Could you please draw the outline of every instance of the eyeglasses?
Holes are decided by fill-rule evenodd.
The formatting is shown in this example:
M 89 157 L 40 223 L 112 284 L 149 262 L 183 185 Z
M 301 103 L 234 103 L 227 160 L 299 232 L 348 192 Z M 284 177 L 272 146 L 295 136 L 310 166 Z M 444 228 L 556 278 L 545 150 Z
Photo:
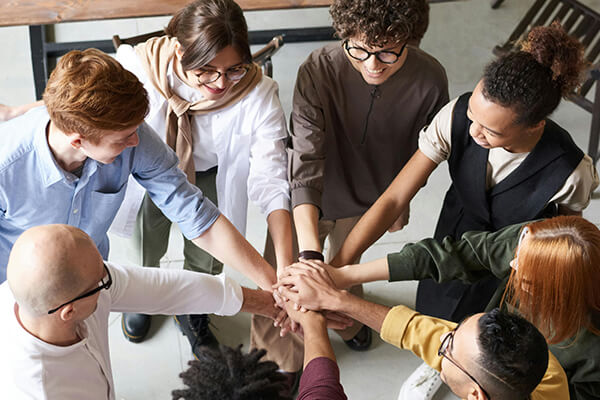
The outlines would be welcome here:
M 456 328 L 447 334 L 443 340 L 438 350 L 438 356 L 444 357 L 447 360 L 454 365 L 464 373 L 476 384 L 477 384 L 488 400 L 492 399 L 489 395 L 477 380 L 468 372 L 454 360 L 450 356 L 450 351 L 449 351 L 452 347 Z
M 361 61 L 365 61 L 373 55 L 381 62 L 387 64 L 392 64 L 396 63 L 398 59 L 401 55 L 406 47 L 406 42 L 402 47 L 398 53 L 388 50 L 383 50 L 379 51 L 371 52 L 363 48 L 349 45 L 349 40 L 345 40 L 343 44 L 344 48 L 350 57 L 356 60 Z
M 247 65 L 229 68 L 224 72 L 224 75 L 229 81 L 236 82 L 240 80 L 245 76 L 249 69 Z M 219 71 L 215 70 L 203 70 L 197 75 L 198 83 L 201 84 L 206 84 L 211 83 L 217 81 L 221 77 L 223 73 Z
M 112 284 L 112 278 L 110 273 L 106 265 L 107 264 L 103 264 L 105 270 L 108 275 L 99 282 L 97 287 L 71 300 L 66 302 L 55 308 L 48 311 L 48 314 L 53 314 L 61 308 L 66 305 L 72 303 L 76 301 L 93 295 L 103 289 L 109 289 Z

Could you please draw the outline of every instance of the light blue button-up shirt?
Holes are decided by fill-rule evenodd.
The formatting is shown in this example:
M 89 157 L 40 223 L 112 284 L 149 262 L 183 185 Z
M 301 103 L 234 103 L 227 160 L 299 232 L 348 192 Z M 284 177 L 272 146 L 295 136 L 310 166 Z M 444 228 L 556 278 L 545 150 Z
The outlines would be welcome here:
M 10 251 L 14 242 L 23 231 L 33 226 L 58 223 L 72 225 L 85 231 L 94 240 L 104 260 L 108 257 L 109 243 L 107 232 L 122 202 L 130 173 L 145 188 L 153 201 L 169 219 L 177 223 L 185 236 L 190 239 L 198 237 L 212 225 L 220 214 L 215 205 L 202 195 L 200 190 L 188 182 L 186 177 L 177 166 L 178 160 L 174 152 L 144 123 L 138 128 L 139 146 L 127 148 L 109 165 L 87 158 L 80 178 L 64 170 L 57 164 L 47 143 L 46 128 L 50 120 L 45 107 L 39 107 L 20 117 L 0 125 L 0 202 L 0 283 L 6 279 L 6 267 Z

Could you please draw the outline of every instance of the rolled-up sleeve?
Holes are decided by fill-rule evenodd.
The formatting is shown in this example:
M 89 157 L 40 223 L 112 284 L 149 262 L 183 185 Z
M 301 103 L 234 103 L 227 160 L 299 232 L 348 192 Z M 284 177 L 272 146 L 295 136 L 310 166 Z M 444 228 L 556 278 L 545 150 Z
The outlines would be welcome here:
M 454 99 L 439 110 L 429 125 L 420 132 L 418 144 L 419 149 L 424 155 L 437 164 L 439 164 L 449 158 L 451 149 L 451 141 L 452 115 L 457 99 Z
M 134 152 L 132 175 L 146 190 L 151 199 L 162 212 L 173 222 L 178 224 L 183 234 L 190 240 L 199 236 L 211 227 L 221 213 L 209 199 L 205 197 L 199 189 L 188 181 L 184 173 L 177 167 L 178 159 L 176 155 L 157 135 L 147 124 L 143 123 L 138 130 L 139 143 Z
M 258 100 L 254 104 L 255 108 L 253 112 L 256 116 L 250 147 L 250 163 L 248 179 L 248 198 L 259 207 L 262 213 L 267 216 L 273 211 L 280 209 L 290 210 L 290 191 L 287 176 L 287 157 L 286 148 L 288 136 L 285 121 L 285 116 L 279 100 L 277 84 L 265 76 L 257 88 L 256 96 Z
M 300 67 L 293 96 L 293 107 L 290 128 L 291 139 L 288 151 L 288 171 L 291 190 L 292 207 L 302 204 L 309 203 L 321 208 L 321 199 L 323 188 L 323 179 L 325 163 L 325 117 L 314 82 L 308 69 L 310 64 L 306 63 Z

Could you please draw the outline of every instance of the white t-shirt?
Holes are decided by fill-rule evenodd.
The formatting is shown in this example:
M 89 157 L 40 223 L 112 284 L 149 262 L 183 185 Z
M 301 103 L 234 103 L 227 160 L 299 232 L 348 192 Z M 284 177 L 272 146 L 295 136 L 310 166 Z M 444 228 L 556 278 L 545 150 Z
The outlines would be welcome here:
M 581 211 L 586 208 L 590 201 L 592 193 L 599 183 L 598 175 L 591 158 L 586 154 L 576 168 L 567 179 L 561 189 L 551 198 L 550 202 L 554 202 L 575 211 Z M 419 139 L 419 150 L 432 161 L 438 164 L 448 159 L 451 151 L 451 138 L 453 110 L 458 99 L 454 99 L 441 109 L 432 121 L 430 125 L 421 131 Z M 522 163 L 530 153 L 512 153 L 498 146 L 489 150 L 486 177 L 486 190 L 493 187 L 505 178 Z
M 15 300 L 6 281 L 0 287 L 0 390 L 2 399 L 97 400 L 115 399 L 108 340 L 108 320 L 110 312 L 141 312 L 149 314 L 190 314 L 213 313 L 221 315 L 234 315 L 241 309 L 243 298 L 241 287 L 234 281 L 222 275 L 214 276 L 189 271 L 120 266 L 106 262 L 112 276 L 113 283 L 110 289 L 101 291 L 96 311 L 81 323 L 78 331 L 81 341 L 69 346 L 58 346 L 47 343 L 28 333 L 19 323 L 15 314 Z

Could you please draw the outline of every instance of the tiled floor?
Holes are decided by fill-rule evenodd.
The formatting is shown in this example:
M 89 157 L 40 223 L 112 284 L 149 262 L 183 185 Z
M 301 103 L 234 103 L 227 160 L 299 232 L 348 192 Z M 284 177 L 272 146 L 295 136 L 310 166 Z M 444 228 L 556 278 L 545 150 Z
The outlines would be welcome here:
M 447 68 L 451 97 L 472 89 L 478 80 L 484 66 L 492 57 L 491 48 L 504 40 L 534 0 L 506 0 L 499 10 L 491 10 L 489 0 L 465 0 L 431 5 L 431 25 L 422 43 L 422 48 L 434 55 Z M 112 315 L 110 333 L 112 359 L 118 399 L 135 400 L 169 399 L 170 390 L 180 385 L 178 375 L 192 356 L 187 342 L 175 327 L 172 318 L 154 317 L 150 338 L 142 344 L 131 344 L 123 339 L 120 329 L 120 315 Z M 350 399 L 395 399 L 402 382 L 419 363 L 418 359 L 408 352 L 396 349 L 376 338 L 370 351 L 363 353 L 351 352 L 336 335 L 331 335 L 332 341 L 341 369 L 342 382 Z M 366 252 L 362 260 L 371 260 L 401 248 L 404 243 L 430 236 L 433 232 L 442 199 L 450 181 L 445 166 L 440 166 L 411 204 L 411 223 L 402 232 L 386 235 Z M 33 88 L 30 73 L 26 28 L 0 28 L 0 41 L 5 55 L 0 61 L 0 103 L 22 103 L 33 99 Z M 99 23 L 64 24 L 56 29 L 56 40 L 91 39 L 105 39 L 116 33 L 126 36 L 158 29 L 166 23 L 166 17 L 141 20 L 110 21 Z M 289 115 L 292 90 L 298 66 L 312 50 L 323 43 L 302 44 L 286 44 L 274 58 L 275 70 L 274 78 L 279 82 L 282 103 Z M 246 13 L 250 29 L 266 29 L 295 26 L 318 26 L 330 23 L 325 9 Z M 380 282 L 366 285 L 366 298 L 390 305 L 403 303 L 414 307 L 416 282 L 394 283 Z M 590 115 L 572 104 L 564 102 L 553 118 L 570 132 L 581 147 L 586 149 Z M 231 345 L 243 343 L 247 350 L 250 321 L 247 314 L 228 318 L 213 318 L 221 342 Z M 257 249 L 263 248 L 266 227 L 262 216 L 251 205 L 248 238 Z M 180 268 L 182 263 L 180 234 L 174 232 L 164 267 Z M 583 215 L 595 223 L 600 223 L 600 202 L 594 199 Z M 123 260 L 124 252 L 119 239 L 112 242 L 111 260 Z M 230 268 L 225 271 L 245 285 L 252 286 L 251 282 Z M 436 400 L 457 398 L 444 389 L 435 396 Z M 600 6 L 600 0 L 582 1 L 598 10 Z

